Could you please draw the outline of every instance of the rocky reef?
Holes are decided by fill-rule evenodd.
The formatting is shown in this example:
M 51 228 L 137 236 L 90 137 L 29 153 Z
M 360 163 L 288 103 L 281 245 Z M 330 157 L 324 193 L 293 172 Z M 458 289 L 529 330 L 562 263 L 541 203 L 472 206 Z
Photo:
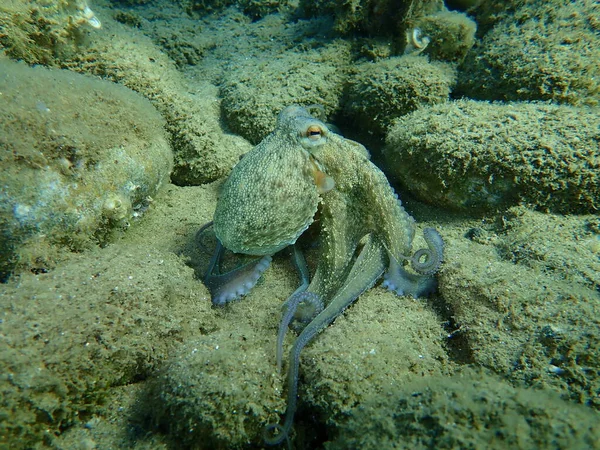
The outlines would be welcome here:
M 404 55 L 391 57 L 372 62 L 368 61 L 355 65 L 352 70 L 352 74 L 347 83 L 346 95 L 344 99 L 344 114 L 365 131 L 384 135 L 388 128 L 396 119 L 422 107 L 446 102 L 455 83 L 456 71 L 451 65 L 440 62 L 431 61 L 424 55 Z
M 450 377 L 433 377 L 405 383 L 400 392 L 395 391 L 371 399 L 352 412 L 352 417 L 338 437 L 327 448 L 336 449 L 358 448 L 369 449 L 397 449 L 398 436 L 402 436 L 405 447 L 414 449 L 484 447 L 492 449 L 504 449 L 508 445 L 514 445 L 520 448 L 546 448 L 554 445 L 560 448 L 594 448 L 600 436 L 593 417 L 589 416 L 585 408 L 562 400 L 554 394 L 505 385 L 496 378 L 484 372 L 467 370 Z M 393 415 L 377 416 L 380 411 L 394 411 Z
M 74 57 L 88 42 L 88 30 L 101 28 L 101 22 L 89 6 L 86 0 L 53 0 L 42 2 L 25 2 L 13 0 L 9 0 L 0 4 L 0 44 L 6 54 L 15 59 L 22 59 L 32 64 L 58 65 L 62 61 Z
M 367 195 L 350 170 L 348 156 L 359 149 L 365 168 L 377 164 L 383 173 L 374 187 L 391 184 L 407 213 L 416 218 L 413 248 L 425 248 L 422 229 L 438 229 L 445 246 L 435 292 L 420 300 L 386 291 L 382 282 L 367 290 L 299 353 L 297 409 L 283 438 L 296 448 L 576 448 L 599 448 L 600 336 L 600 275 L 598 55 L 598 3 L 593 1 L 542 0 L 351 0 L 345 1 L 115 0 L 8 0 L 0 3 L 0 389 L 0 448 L 264 448 L 265 425 L 277 424 L 286 409 L 287 381 L 278 371 L 277 348 L 287 351 L 297 339 L 292 329 L 278 338 L 283 304 L 305 278 L 314 280 L 317 267 L 330 264 L 322 254 L 334 225 L 351 229 L 357 252 L 343 258 L 351 267 L 374 242 L 360 239 L 361 230 L 380 226 L 377 196 Z M 277 127 L 277 113 L 292 104 L 304 106 L 316 121 L 288 136 L 315 150 L 315 142 L 344 136 L 348 152 L 319 166 L 317 151 L 300 172 L 320 194 L 357 199 L 350 209 L 316 201 L 312 224 L 298 239 L 309 272 L 298 275 L 286 249 L 276 254 L 243 300 L 216 307 L 203 280 L 217 241 L 208 228 L 227 177 L 240 158 Z M 240 264 L 239 256 L 228 252 L 221 262 L 223 274 Z M 277 186 L 263 182 L 258 199 L 277 198 Z
M 463 100 L 422 108 L 401 118 L 389 130 L 384 153 L 390 174 L 424 200 L 440 207 L 476 211 L 502 208 L 519 203 L 528 204 L 535 208 L 570 213 L 592 213 L 598 209 L 600 194 L 600 161 L 598 153 L 600 138 L 600 121 L 597 111 L 585 108 L 538 103 L 511 103 L 503 104 Z
M 0 144 L 5 155 L 0 161 L 0 250 L 0 277 L 4 279 L 15 269 L 19 272 L 25 270 L 46 271 L 54 267 L 57 254 L 64 248 L 74 251 L 81 251 L 96 244 L 106 245 L 114 230 L 127 228 L 130 222 L 145 212 L 159 188 L 167 183 L 172 167 L 172 153 L 163 129 L 164 120 L 146 99 L 122 86 L 62 70 L 34 68 L 8 61 L 0 61 L 0 88 L 3 100 L 0 105 Z
M 290 49 L 274 60 L 260 56 L 233 61 L 229 64 L 221 86 L 222 110 L 227 123 L 232 130 L 255 144 L 261 141 L 275 126 L 277 116 L 282 109 L 299 101 L 304 105 L 319 105 L 325 118 L 338 110 L 343 88 L 343 81 L 350 64 L 350 50 L 348 45 L 342 41 L 337 41 L 314 50 L 300 52 Z
M 465 62 L 466 69 L 459 78 L 459 92 L 472 98 L 490 100 L 545 100 L 574 105 L 598 105 L 600 100 L 600 49 L 599 45 L 600 5 L 592 0 L 587 0 L 575 3 L 564 0 L 548 2 L 527 2 L 502 14 L 503 18 L 486 33 Z

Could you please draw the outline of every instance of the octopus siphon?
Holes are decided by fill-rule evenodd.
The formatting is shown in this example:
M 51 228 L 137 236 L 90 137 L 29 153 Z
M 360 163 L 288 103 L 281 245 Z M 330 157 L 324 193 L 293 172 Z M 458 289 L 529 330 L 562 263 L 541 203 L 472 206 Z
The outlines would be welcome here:
M 414 219 L 405 211 L 385 176 L 370 160 L 368 152 L 362 145 L 338 135 L 321 121 L 311 116 L 307 108 L 290 105 L 279 114 L 275 130 L 239 161 L 224 184 L 214 215 L 213 226 L 218 242 L 204 281 L 211 293 L 213 304 L 221 305 L 247 294 L 269 265 L 273 254 L 289 246 L 302 279 L 301 286 L 284 302 L 276 349 L 277 367 L 281 369 L 284 335 L 293 321 L 300 331 L 290 351 L 287 378 L 287 407 L 283 423 L 267 425 L 264 436 L 265 443 L 275 445 L 287 440 L 292 427 L 297 401 L 300 354 L 303 348 L 363 293 L 383 277 L 383 286 L 400 295 L 423 296 L 432 292 L 436 286 L 434 275 L 442 263 L 444 243 L 439 233 L 434 228 L 425 228 L 422 232 L 428 247 L 413 253 L 411 249 L 416 227 Z M 304 258 L 295 243 L 314 221 L 318 210 L 319 218 L 319 255 L 315 273 L 310 279 Z M 225 249 L 246 255 L 255 255 L 254 260 L 230 272 L 220 273 L 220 261 Z M 413 271 L 406 269 L 407 262 Z

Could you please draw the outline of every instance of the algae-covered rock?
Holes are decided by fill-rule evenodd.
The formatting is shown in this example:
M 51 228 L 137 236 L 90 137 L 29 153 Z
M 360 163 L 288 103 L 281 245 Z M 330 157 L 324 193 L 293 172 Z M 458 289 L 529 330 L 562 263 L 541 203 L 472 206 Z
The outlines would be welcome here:
M 282 302 L 295 288 L 296 279 L 292 272 L 286 272 L 276 261 L 264 275 L 262 280 L 242 301 L 214 310 L 219 322 L 219 329 L 206 331 L 193 339 L 183 342 L 165 363 L 162 369 L 152 381 L 152 413 L 154 420 L 185 446 L 220 449 L 231 449 L 262 445 L 264 427 L 269 423 L 277 422 L 280 414 L 285 411 L 285 398 L 283 394 L 284 377 L 276 373 L 275 354 L 277 328 Z M 290 265 L 286 270 L 293 270 Z
M 465 61 L 459 77 L 459 90 L 469 97 L 488 100 L 548 100 L 575 105 L 598 105 L 600 101 L 600 24 L 600 4 L 593 0 L 574 2 L 567 0 L 555 0 L 546 2 L 527 2 L 494 26 L 483 38 L 483 40 Z
M 452 377 L 435 377 L 419 379 L 400 387 L 388 387 L 379 395 L 354 408 L 346 425 L 342 427 L 337 438 L 326 447 L 330 450 L 356 448 L 368 450 L 407 449 L 454 449 L 458 448 L 521 449 L 547 448 L 568 449 L 600 449 L 600 432 L 597 426 L 600 415 L 590 409 L 564 401 L 552 393 L 513 387 L 499 379 L 480 371 L 466 370 Z
M 104 405 L 109 391 L 118 386 L 130 385 L 146 378 L 173 352 L 179 340 L 188 340 L 198 333 L 199 324 L 206 329 L 214 327 L 206 290 L 193 276 L 193 272 L 173 252 L 159 251 L 146 246 L 121 244 L 73 255 L 54 272 L 36 275 L 26 272 L 18 280 L 1 285 L 0 298 L 2 341 L 0 348 L 0 447 L 17 449 L 34 448 L 91 448 L 86 446 L 79 447 L 55 446 L 55 436 L 72 426 L 85 424 L 104 408 L 117 409 L 115 404 Z
M 280 384 L 274 374 L 272 346 L 257 345 L 257 338 L 263 340 L 258 334 L 245 327 L 241 330 L 227 329 L 187 342 L 174 353 L 162 373 L 157 379 L 159 388 L 159 401 L 156 414 L 159 420 L 165 424 L 173 435 L 177 436 L 187 445 L 193 446 L 201 442 L 203 448 L 226 449 L 243 447 L 251 443 L 258 445 L 262 443 L 262 431 L 267 424 L 278 417 L 272 412 L 284 409 L 282 395 L 276 391 Z
M 455 81 L 455 70 L 451 65 L 439 62 L 430 62 L 426 56 L 405 55 L 398 57 L 393 57 L 373 62 L 365 62 L 356 66 L 348 80 L 347 94 L 344 103 L 344 112 L 356 124 L 358 129 L 383 134 L 387 128 L 396 118 L 409 113 L 423 106 L 443 103 L 447 100 Z
M 246 141 L 237 136 L 225 133 L 221 130 L 218 91 L 216 86 L 203 78 L 196 78 L 191 82 L 178 72 L 172 60 L 147 36 L 135 28 L 117 23 L 109 9 L 104 9 L 99 5 L 93 5 L 102 19 L 102 27 L 82 41 L 72 36 L 68 36 L 69 51 L 52 50 L 50 58 L 47 54 L 46 39 L 52 36 L 47 27 L 30 34 L 28 22 L 15 19 L 16 15 L 8 11 L 6 16 L 11 20 L 7 39 L 19 39 L 20 51 L 11 50 L 11 46 L 3 41 L 4 34 L 0 30 L 0 43 L 9 55 L 31 64 L 43 63 L 105 78 L 124 85 L 148 98 L 166 120 L 166 127 L 175 156 L 172 180 L 180 185 L 199 184 L 209 182 L 226 175 L 242 154 L 252 148 Z M 92 29 L 89 24 L 82 24 L 81 30 Z
M 200 252 L 194 236 L 199 226 L 211 217 L 216 201 L 217 185 L 185 188 L 169 185 L 157 194 L 151 211 L 116 242 L 105 247 L 68 255 L 53 271 L 37 274 L 25 273 L 0 285 L 1 346 L 0 353 L 0 447 L 13 449 L 38 448 L 77 449 L 94 448 L 128 448 L 143 450 L 165 448 L 158 443 L 167 437 L 157 432 L 149 436 L 147 418 L 150 413 L 146 380 L 174 353 L 181 342 L 187 342 L 218 328 L 218 315 L 211 306 L 208 292 L 178 253 Z M 204 264 L 211 256 L 204 254 Z
M 436 13 L 420 17 L 413 21 L 414 27 L 419 29 L 424 37 L 425 35 L 430 41 L 424 50 L 423 48 L 423 53 L 436 60 L 456 62 L 461 62 L 473 46 L 475 42 L 475 34 L 477 27 L 476 23 L 464 14 L 454 11 L 444 10 Z
M 439 307 L 452 317 L 453 324 L 448 345 L 458 350 L 462 360 L 487 368 L 514 383 L 558 392 L 565 398 L 600 410 L 600 330 L 598 326 L 600 271 L 600 232 L 598 216 L 564 216 L 537 212 L 514 206 L 495 220 L 477 220 L 472 228 L 456 228 L 448 238 L 453 244 L 447 246 L 446 263 L 439 277 L 439 288 L 443 304 Z
M 444 9 L 443 0 L 412 0 L 400 2 L 392 0 L 351 0 L 347 1 L 331 0 L 300 0 L 299 7 L 302 14 L 309 17 L 324 15 L 335 17 L 334 27 L 336 31 L 346 34 L 356 32 L 367 32 L 374 35 L 393 35 L 399 32 L 402 34 L 405 23 L 417 17 L 437 12 Z
M 244 58 L 234 60 L 227 69 L 221 89 L 223 115 L 232 131 L 236 132 L 255 144 L 259 142 L 274 129 L 277 116 L 286 106 L 297 104 L 305 106 L 318 104 L 323 110 L 325 117 L 338 110 L 342 89 L 343 77 L 350 61 L 349 44 L 339 41 L 319 49 L 302 52 L 291 50 L 282 53 L 274 59 L 261 57 Z
M 418 53 L 424 50 L 434 59 L 449 61 L 461 61 L 473 45 L 476 28 L 475 22 L 461 12 L 448 11 L 441 0 L 411 0 L 402 2 L 386 0 L 353 0 L 344 2 L 328 0 L 301 0 L 299 7 L 300 14 L 307 17 L 335 17 L 333 27 L 335 31 L 345 34 L 363 35 L 384 38 L 395 53 L 410 53 L 416 37 L 422 36 L 428 42 L 418 43 Z
M 129 220 L 143 212 L 160 186 L 167 182 L 172 166 L 172 155 L 163 129 L 164 121 L 148 101 L 137 94 L 121 86 L 65 71 L 29 67 L 2 60 L 0 80 L 2 99 L 0 103 L 0 145 L 2 152 L 0 177 L 1 271 L 4 278 L 16 264 L 23 269 L 34 268 L 42 270 L 52 265 L 50 246 L 79 251 L 94 243 L 103 244 L 110 240 L 111 229 L 128 227 Z
M 101 27 L 101 22 L 89 6 L 86 0 L 53 0 L 37 1 L 3 0 L 0 6 L 0 49 L 4 49 L 9 56 L 16 59 L 22 59 L 34 64 L 55 64 L 66 57 L 72 56 L 86 46 L 88 32 Z
M 252 145 L 238 136 L 224 133 L 220 124 L 218 90 L 215 85 L 203 79 L 195 79 L 193 84 L 178 71 L 172 61 L 149 38 L 138 31 L 106 19 L 105 28 L 115 28 L 115 34 L 101 33 L 96 37 L 92 46 L 84 53 L 78 55 L 65 63 L 71 70 L 98 75 L 124 85 L 148 98 L 166 120 L 166 127 L 174 153 L 174 167 L 171 180 L 180 185 L 195 185 L 210 182 L 227 174 L 238 160 L 240 155 L 250 150 Z
M 573 213 L 597 212 L 600 195 L 600 159 L 598 152 L 600 137 L 600 116 L 597 109 L 537 103 L 493 104 L 466 100 L 422 108 L 399 119 L 390 129 L 384 151 L 388 173 L 424 201 L 442 207 L 475 210 L 486 210 L 502 208 L 522 202 L 538 208 Z
M 160 0 L 110 0 L 111 3 L 118 6 L 122 6 L 121 5 L 129 7 L 141 6 L 150 4 L 155 3 L 156 3 Z
M 363 403 L 392 386 L 399 386 L 413 379 L 451 373 L 455 369 L 443 347 L 446 337 L 441 322 L 432 309 L 422 302 L 416 302 L 411 297 L 398 297 L 394 294 L 380 289 L 373 289 L 363 294 L 347 313 L 341 316 L 310 345 L 305 349 L 302 371 L 304 375 L 300 390 L 300 400 L 310 408 L 311 414 L 316 413 L 322 422 L 333 428 L 345 422 L 355 405 Z
M 286 8 L 290 4 L 289 0 L 178 0 L 183 8 L 190 12 L 197 12 L 206 13 L 216 11 L 235 4 L 243 13 L 254 19 L 258 19 L 263 17 L 268 14 L 273 13 Z
M 445 3 L 449 8 L 461 10 L 470 10 L 476 7 L 484 1 L 482 0 L 446 0 Z M 487 3 L 493 3 L 493 1 L 487 1 Z M 511 3 L 506 1 L 505 1 L 502 3 Z

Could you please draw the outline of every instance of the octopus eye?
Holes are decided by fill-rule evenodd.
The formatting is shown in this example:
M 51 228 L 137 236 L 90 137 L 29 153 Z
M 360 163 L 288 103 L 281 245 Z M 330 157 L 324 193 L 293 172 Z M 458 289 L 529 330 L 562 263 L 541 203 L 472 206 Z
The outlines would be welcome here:
M 310 118 L 298 118 L 297 129 L 299 141 L 303 148 L 310 152 L 326 144 L 328 140 L 329 131 L 325 125 L 314 119 Z
M 306 136 L 308 139 L 315 140 L 315 141 L 320 139 L 323 135 L 323 130 L 317 125 L 310 125 L 306 131 Z

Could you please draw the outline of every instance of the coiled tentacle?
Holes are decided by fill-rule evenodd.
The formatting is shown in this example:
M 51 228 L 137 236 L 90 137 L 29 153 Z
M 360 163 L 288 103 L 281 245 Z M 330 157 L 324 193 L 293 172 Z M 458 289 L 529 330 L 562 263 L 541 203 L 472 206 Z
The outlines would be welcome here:
M 421 249 L 415 252 L 411 259 L 411 267 L 417 272 L 424 275 L 430 275 L 436 273 L 443 261 L 444 242 L 438 231 L 433 228 L 425 228 L 423 231 L 423 236 L 428 246 L 428 248 Z M 421 260 L 425 257 L 424 261 Z
M 427 295 L 433 292 L 437 284 L 434 276 L 443 261 L 444 242 L 438 231 L 432 228 L 425 228 L 423 234 L 429 248 L 418 250 L 410 259 L 399 255 L 400 258 L 409 259 L 413 268 L 418 274 L 414 274 L 405 270 L 394 256 L 390 254 L 390 263 L 388 269 L 384 275 L 383 286 L 399 295 L 410 295 L 415 298 Z

